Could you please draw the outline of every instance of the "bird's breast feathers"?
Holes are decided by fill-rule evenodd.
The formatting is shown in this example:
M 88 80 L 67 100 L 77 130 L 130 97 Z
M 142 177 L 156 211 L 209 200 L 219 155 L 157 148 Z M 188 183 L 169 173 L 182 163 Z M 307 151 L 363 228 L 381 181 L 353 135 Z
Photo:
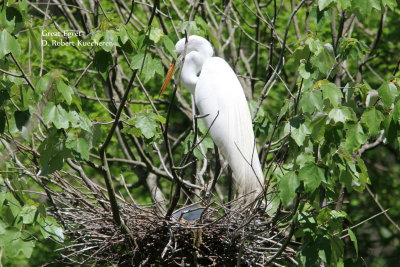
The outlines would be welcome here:
M 216 98 L 221 97 L 225 100 L 222 102 L 232 101 L 244 97 L 244 93 L 240 83 L 234 72 L 227 62 L 223 59 L 218 57 L 212 57 L 205 61 L 201 70 L 199 78 L 196 85 L 195 98 L 199 101 L 205 98 Z
M 196 85 L 195 94 L 196 105 L 201 115 L 208 115 L 204 120 L 207 126 L 211 128 L 210 133 L 217 145 L 232 146 L 232 149 L 237 150 L 236 145 L 243 142 L 243 139 L 252 139 L 248 141 L 253 142 L 252 126 L 250 114 L 245 96 L 241 85 L 234 72 L 225 60 L 217 57 L 209 58 L 204 64 L 200 76 Z M 246 132 L 246 134 L 241 133 Z

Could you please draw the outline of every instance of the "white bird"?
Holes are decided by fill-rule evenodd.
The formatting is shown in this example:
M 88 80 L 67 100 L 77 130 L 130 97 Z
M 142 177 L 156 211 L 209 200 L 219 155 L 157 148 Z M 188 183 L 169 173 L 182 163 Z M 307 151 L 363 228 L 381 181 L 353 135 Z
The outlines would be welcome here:
M 181 74 L 181 79 L 184 85 L 194 97 L 196 106 L 201 115 L 208 115 L 203 118 L 213 140 L 218 147 L 224 158 L 232 169 L 234 181 L 240 197 L 244 197 L 247 201 L 254 200 L 263 189 L 264 179 L 256 147 L 250 112 L 243 89 L 233 70 L 225 60 L 219 57 L 213 57 L 214 52 L 210 43 L 205 39 L 195 35 L 177 41 L 175 48 L 180 60 L 184 59 Z M 168 72 L 167 77 L 160 92 L 161 95 L 167 86 L 173 74 L 175 67 L 173 62 Z

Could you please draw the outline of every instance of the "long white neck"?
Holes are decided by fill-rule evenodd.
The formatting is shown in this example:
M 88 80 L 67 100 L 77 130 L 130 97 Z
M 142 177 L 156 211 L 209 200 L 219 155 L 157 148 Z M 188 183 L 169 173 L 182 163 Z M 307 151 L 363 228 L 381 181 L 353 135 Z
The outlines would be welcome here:
M 186 55 L 181 74 L 181 78 L 184 85 L 192 94 L 194 94 L 196 85 L 198 80 L 198 77 L 201 71 L 202 66 L 204 63 L 200 55 L 197 51 L 193 51 Z
M 211 46 L 208 42 L 197 46 L 191 51 L 186 55 L 182 69 L 181 76 L 182 81 L 185 87 L 194 95 L 196 85 L 203 65 L 207 59 L 213 56 L 213 50 Z

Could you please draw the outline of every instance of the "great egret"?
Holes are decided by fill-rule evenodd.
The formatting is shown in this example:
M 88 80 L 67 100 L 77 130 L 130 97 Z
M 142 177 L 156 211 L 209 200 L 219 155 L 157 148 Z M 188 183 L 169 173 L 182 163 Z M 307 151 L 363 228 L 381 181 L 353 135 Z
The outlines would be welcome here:
M 233 177 L 240 197 L 244 197 L 247 202 L 254 199 L 262 191 L 264 180 L 260 163 L 256 148 L 251 116 L 242 86 L 232 69 L 225 60 L 219 57 L 213 57 L 213 48 L 207 40 L 199 36 L 193 35 L 178 41 L 175 47 L 180 61 L 184 58 L 181 74 L 181 79 L 184 85 L 194 97 L 196 105 L 201 115 L 208 115 L 203 118 L 213 140 L 221 152 L 223 157 L 227 161 L 233 172 Z M 160 92 L 161 95 L 167 86 L 175 70 L 175 61 L 168 71 L 166 79 Z

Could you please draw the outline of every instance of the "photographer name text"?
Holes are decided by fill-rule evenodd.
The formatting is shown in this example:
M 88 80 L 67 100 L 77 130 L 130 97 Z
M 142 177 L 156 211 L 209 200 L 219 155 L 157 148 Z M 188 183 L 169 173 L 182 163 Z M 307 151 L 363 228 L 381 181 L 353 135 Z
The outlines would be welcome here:
M 59 40 L 48 40 L 42 39 L 41 41 L 41 45 L 44 46 L 85 46 L 87 47 L 92 46 L 90 47 L 97 46 L 112 46 L 114 42 L 101 42 L 93 41 L 75 40 L 77 41 L 69 40 L 70 41 L 61 40 L 57 38 Z M 43 30 L 42 33 L 42 37 L 62 37 L 60 38 L 82 37 L 85 33 L 81 31 L 59 31 L 55 32 Z

